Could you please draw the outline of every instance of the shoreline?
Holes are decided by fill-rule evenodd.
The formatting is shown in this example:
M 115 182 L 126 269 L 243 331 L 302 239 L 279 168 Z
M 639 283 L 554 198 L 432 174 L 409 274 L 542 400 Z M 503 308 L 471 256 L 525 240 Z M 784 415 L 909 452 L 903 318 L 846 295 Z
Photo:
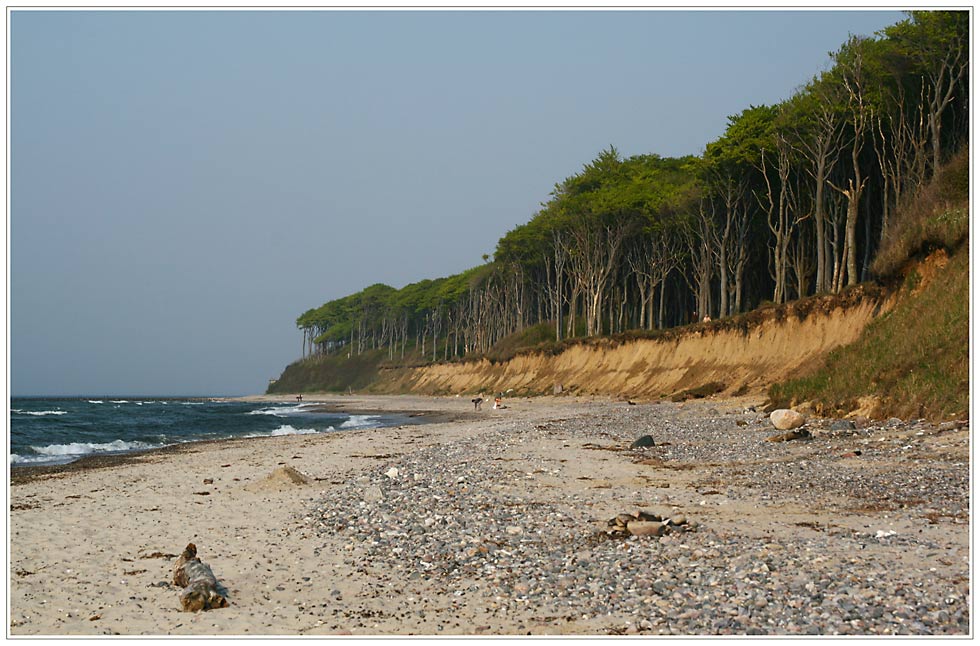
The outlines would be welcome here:
M 195 451 L 198 445 L 212 445 L 274 439 L 270 437 L 232 437 L 216 439 L 187 441 L 155 448 L 102 455 L 95 454 L 84 455 L 70 462 L 61 464 L 9 464 L 10 485 L 21 484 L 39 478 L 57 476 L 61 474 L 94 469 L 114 468 L 132 462 L 145 461 L 158 454 L 178 454 L 188 451 Z M 330 401 L 330 395 L 317 395 L 315 399 L 298 403 L 320 406 L 315 411 L 347 413 L 354 415 L 403 414 L 408 417 L 424 419 L 423 424 L 457 421 L 460 416 L 445 411 L 389 408 L 346 408 L 341 401 Z M 158 397 L 150 398 L 155 400 L 182 401 L 234 401 L 280 403 L 291 401 L 288 396 L 251 395 L 239 397 L 176 397 L 172 398 Z M 40 398 L 39 399 L 58 399 L 85 400 L 85 397 Z M 322 434 L 349 432 L 349 429 L 336 429 Z M 375 427 L 361 430 L 379 430 L 390 427 Z
M 629 403 L 597 398 L 513 398 L 504 410 L 473 410 L 463 398 L 325 396 L 326 403 L 353 402 L 368 410 L 440 411 L 447 421 L 372 430 L 195 443 L 172 452 L 153 452 L 108 467 L 71 470 L 10 483 L 9 635 L 460 635 L 969 634 L 970 618 L 969 427 L 901 422 L 833 431 L 833 420 L 811 419 L 811 441 L 765 442 L 774 433 L 766 415 L 750 410 L 750 400 Z M 191 541 L 229 594 L 229 608 L 184 614 L 170 580 L 174 558 Z M 690 531 L 657 537 L 609 536 L 606 520 L 638 510 L 686 517 Z M 657 438 L 654 448 L 628 448 L 643 433 Z M 284 466 L 300 472 L 306 483 L 290 480 Z

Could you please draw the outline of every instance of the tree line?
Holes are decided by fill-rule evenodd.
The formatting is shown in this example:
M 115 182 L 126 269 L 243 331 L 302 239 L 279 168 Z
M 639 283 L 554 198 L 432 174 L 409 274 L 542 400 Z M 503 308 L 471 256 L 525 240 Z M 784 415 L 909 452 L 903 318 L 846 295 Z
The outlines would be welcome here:
M 652 154 L 623 158 L 614 146 L 602 151 L 576 174 L 555 185 L 549 199 L 529 221 L 504 235 L 484 264 L 450 277 L 417 282 L 398 289 L 379 283 L 306 312 L 296 322 L 303 333 L 303 357 L 335 351 L 386 350 L 388 358 L 436 360 L 485 353 L 504 338 L 533 326 L 546 327 L 552 339 L 617 333 L 632 329 L 661 329 L 709 318 L 725 318 L 769 302 L 777 304 L 818 293 L 835 293 L 871 278 L 873 255 L 914 193 L 940 173 L 943 161 L 969 141 L 969 14 L 965 11 L 911 11 L 906 19 L 870 37 L 852 36 L 832 55 L 831 64 L 780 104 L 752 106 L 729 118 L 725 132 L 698 156 L 667 158 Z

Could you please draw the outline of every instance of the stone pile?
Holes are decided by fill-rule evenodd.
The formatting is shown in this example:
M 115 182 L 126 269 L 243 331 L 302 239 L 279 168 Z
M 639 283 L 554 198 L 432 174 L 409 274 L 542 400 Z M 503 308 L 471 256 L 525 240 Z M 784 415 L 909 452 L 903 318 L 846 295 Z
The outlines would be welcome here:
M 639 510 L 631 514 L 622 513 L 606 522 L 605 534 L 610 537 L 617 538 L 624 538 L 630 536 L 644 537 L 649 536 L 658 537 L 673 533 L 692 531 L 696 528 L 697 523 L 689 523 L 684 515 L 663 516 L 658 514 L 652 514 Z

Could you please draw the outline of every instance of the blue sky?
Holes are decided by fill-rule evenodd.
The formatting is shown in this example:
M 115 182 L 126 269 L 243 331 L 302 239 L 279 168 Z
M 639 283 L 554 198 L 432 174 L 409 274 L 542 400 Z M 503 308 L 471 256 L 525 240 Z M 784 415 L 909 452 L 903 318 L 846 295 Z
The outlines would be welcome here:
M 851 33 L 868 35 L 903 18 L 897 11 L 647 11 L 12 11 L 10 23 L 10 389 L 12 394 L 255 394 L 301 353 L 301 338 L 294 321 L 305 310 L 380 281 L 398 287 L 425 278 L 450 275 L 479 264 L 505 232 L 529 219 L 554 186 L 612 144 L 624 154 L 695 155 L 723 132 L 727 117 L 749 106 L 780 101 L 829 64 L 829 56 Z

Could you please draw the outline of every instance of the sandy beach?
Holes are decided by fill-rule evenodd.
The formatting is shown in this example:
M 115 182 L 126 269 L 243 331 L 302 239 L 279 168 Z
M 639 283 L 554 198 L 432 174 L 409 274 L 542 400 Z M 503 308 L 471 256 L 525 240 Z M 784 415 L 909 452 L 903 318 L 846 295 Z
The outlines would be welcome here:
M 775 433 L 759 398 L 635 403 L 598 398 L 505 399 L 506 408 L 475 410 L 468 398 L 352 396 L 304 397 L 348 411 L 406 411 L 429 414 L 433 423 L 395 428 L 199 443 L 71 468 L 13 469 L 9 491 L 9 635 L 251 635 L 968 634 L 970 630 L 969 426 L 965 423 L 883 422 L 810 419 L 811 440 L 766 442 Z M 182 612 L 170 575 L 175 558 L 191 541 L 229 595 L 230 607 L 198 613 Z M 640 510 L 678 521 L 676 530 L 661 537 L 610 535 L 607 520 Z M 287 465 L 307 477 L 305 485 L 282 476 Z M 633 441 L 649 433 L 653 447 L 630 449 Z

